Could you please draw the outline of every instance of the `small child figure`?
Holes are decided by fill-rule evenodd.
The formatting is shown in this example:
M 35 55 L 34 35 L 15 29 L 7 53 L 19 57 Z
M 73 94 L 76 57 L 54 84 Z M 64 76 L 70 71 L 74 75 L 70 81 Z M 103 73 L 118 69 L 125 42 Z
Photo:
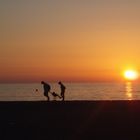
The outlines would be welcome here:
M 53 95 L 55 101 L 57 96 L 58 97 L 61 99 L 61 96 L 54 92 L 49 92 Z

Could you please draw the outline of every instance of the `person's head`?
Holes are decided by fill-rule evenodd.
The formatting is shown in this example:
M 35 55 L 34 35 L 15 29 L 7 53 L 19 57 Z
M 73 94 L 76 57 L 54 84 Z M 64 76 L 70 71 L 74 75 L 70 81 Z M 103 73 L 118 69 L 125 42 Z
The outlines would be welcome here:
M 58 83 L 58 84 L 62 84 L 60 80 Z
M 43 81 L 41 81 L 41 84 L 45 84 L 45 82 Z

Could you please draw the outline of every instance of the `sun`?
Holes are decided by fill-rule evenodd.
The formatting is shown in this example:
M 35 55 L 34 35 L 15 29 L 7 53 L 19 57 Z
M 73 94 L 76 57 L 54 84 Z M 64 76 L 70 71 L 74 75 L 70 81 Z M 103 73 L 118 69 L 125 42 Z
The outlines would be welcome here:
M 126 70 L 124 73 L 124 75 L 125 79 L 130 80 L 135 80 L 139 78 L 139 74 L 138 71 L 134 70 Z

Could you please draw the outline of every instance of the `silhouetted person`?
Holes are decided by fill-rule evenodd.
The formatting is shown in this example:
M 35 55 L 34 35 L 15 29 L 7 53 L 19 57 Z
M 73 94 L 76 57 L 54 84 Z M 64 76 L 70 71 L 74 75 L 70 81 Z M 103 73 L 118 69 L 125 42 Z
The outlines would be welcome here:
M 49 93 L 51 88 L 49 84 L 48 84 L 43 81 L 41 81 L 41 84 L 43 84 L 44 92 L 44 96 L 46 96 L 49 102 L 50 99 L 48 93 Z
M 65 91 L 66 87 L 61 83 L 63 82 L 58 82 L 59 86 L 60 84 L 61 93 L 60 94 L 62 98 L 62 101 L 64 101 L 65 97 Z
M 56 98 L 57 97 L 61 98 L 61 96 L 54 92 L 50 92 L 53 96 L 55 100 Z

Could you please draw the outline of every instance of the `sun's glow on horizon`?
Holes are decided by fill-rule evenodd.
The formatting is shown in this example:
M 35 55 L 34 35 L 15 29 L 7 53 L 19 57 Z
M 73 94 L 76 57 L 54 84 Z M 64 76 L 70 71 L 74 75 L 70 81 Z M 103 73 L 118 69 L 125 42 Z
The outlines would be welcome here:
M 127 70 L 124 72 L 124 76 L 126 80 L 130 80 L 131 81 L 135 80 L 139 78 L 139 74 L 138 71 L 134 70 Z

